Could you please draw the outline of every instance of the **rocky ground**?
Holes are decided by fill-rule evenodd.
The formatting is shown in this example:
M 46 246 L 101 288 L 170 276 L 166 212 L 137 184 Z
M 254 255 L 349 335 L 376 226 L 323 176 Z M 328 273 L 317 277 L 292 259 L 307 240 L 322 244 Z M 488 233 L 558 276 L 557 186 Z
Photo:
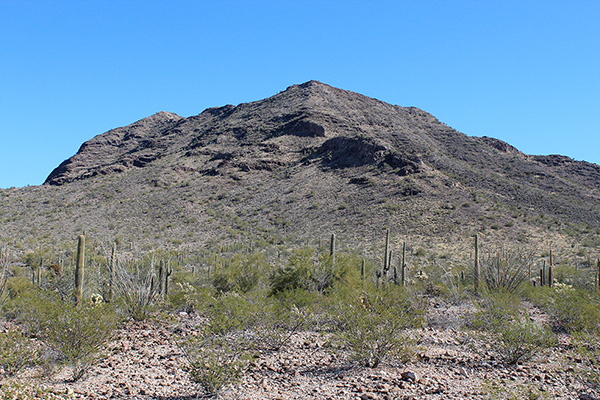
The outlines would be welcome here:
M 407 363 L 387 362 L 374 369 L 352 366 L 345 360 L 345 349 L 333 349 L 328 343 L 326 335 L 309 331 L 295 333 L 288 344 L 278 352 L 264 353 L 249 366 L 240 383 L 225 388 L 220 394 L 221 399 L 486 399 L 590 399 L 594 398 L 577 378 L 578 360 L 570 355 L 567 336 L 559 336 L 559 344 L 554 350 L 538 354 L 528 361 L 509 367 L 497 362 L 483 350 L 486 345 L 464 328 L 463 318 L 469 308 L 468 304 L 457 306 L 433 300 L 429 309 L 427 327 L 413 333 L 419 337 L 417 356 Z M 187 361 L 174 339 L 177 335 L 194 334 L 194 327 L 203 322 L 193 315 L 182 313 L 170 322 L 149 321 L 128 323 L 121 329 L 108 347 L 103 361 L 91 369 L 84 379 L 74 383 L 66 382 L 68 371 L 36 384 L 50 395 L 41 398 L 111 399 L 191 399 L 204 397 L 203 389 L 191 381 L 185 369 Z

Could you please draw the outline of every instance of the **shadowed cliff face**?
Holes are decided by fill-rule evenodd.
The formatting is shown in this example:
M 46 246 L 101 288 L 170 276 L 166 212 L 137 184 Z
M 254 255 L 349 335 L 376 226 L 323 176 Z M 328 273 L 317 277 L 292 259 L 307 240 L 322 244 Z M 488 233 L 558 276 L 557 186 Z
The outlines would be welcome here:
M 194 230 L 193 223 L 202 222 L 202 235 L 216 235 L 235 221 L 236 229 L 260 228 L 267 232 L 282 229 L 301 236 L 313 231 L 353 232 L 359 229 L 374 230 L 388 225 L 403 231 L 435 235 L 486 229 L 492 225 L 497 232 L 518 237 L 522 225 L 521 237 L 534 225 L 548 225 L 548 219 L 600 228 L 600 166 L 561 156 L 529 156 L 497 138 L 469 137 L 443 124 L 430 114 L 415 107 L 402 107 L 312 81 L 287 89 L 265 100 L 208 109 L 197 115 L 186 118 L 167 112 L 161 112 L 124 127 L 114 129 L 85 142 L 77 153 L 57 167 L 39 190 L 65 197 L 71 213 L 92 216 L 117 230 L 131 218 L 138 224 L 155 229 L 157 217 L 182 231 Z M 79 191 L 91 191 L 77 202 L 71 199 Z M 153 205 L 146 210 L 139 200 Z

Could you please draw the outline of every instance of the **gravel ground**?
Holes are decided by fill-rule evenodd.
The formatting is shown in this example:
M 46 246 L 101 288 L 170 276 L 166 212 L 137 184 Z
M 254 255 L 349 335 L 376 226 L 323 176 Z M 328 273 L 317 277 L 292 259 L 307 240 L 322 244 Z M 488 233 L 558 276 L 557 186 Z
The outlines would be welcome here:
M 566 335 L 559 336 L 559 345 L 551 351 L 538 354 L 530 360 L 511 367 L 504 366 L 485 353 L 485 344 L 475 339 L 461 325 L 468 306 L 454 306 L 434 301 L 429 310 L 427 327 L 412 333 L 419 338 L 417 355 L 408 363 L 387 362 L 374 369 L 353 366 L 347 362 L 345 349 L 335 349 L 328 345 L 327 335 L 311 331 L 297 332 L 279 352 L 264 353 L 247 368 L 240 383 L 224 388 L 218 397 L 224 399 L 484 399 L 489 398 L 490 385 L 495 382 L 506 391 L 494 398 L 509 398 L 509 392 L 521 395 L 514 398 L 592 399 L 574 373 L 578 361 L 568 354 L 569 339 Z M 185 369 L 187 361 L 174 339 L 179 334 L 194 334 L 195 327 L 202 322 L 190 314 L 180 313 L 177 322 L 129 322 L 120 330 L 107 349 L 105 359 L 90 370 L 84 379 L 75 383 L 67 382 L 68 370 L 38 384 L 51 393 L 53 398 L 101 399 L 193 399 L 205 396 L 203 389 L 191 381 Z M 528 389 L 540 392 L 542 397 L 525 397 Z M 27 372 L 20 379 L 26 380 Z

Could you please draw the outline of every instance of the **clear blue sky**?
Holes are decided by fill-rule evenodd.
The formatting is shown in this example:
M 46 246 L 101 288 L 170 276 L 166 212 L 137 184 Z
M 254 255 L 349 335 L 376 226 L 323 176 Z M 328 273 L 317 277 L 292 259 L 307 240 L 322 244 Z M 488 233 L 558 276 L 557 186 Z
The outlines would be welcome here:
M 472 136 L 492 136 L 506 141 L 529 154 L 562 154 L 600 164 L 600 0 L 538 1 L 521 0 L 371 1 L 332 0 L 216 1 L 0 0 L 0 188 L 41 184 L 52 169 L 76 152 L 82 143 L 96 135 L 163 110 L 190 117 L 209 107 L 259 100 L 284 90 L 287 86 L 313 79 L 395 104 L 422 108 L 457 130 Z

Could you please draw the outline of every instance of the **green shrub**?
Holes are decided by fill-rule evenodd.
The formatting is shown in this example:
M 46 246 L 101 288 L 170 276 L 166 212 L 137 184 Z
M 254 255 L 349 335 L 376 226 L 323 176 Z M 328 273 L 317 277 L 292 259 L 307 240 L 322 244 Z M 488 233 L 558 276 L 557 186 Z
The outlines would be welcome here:
M 304 267 L 296 267 L 288 265 L 274 270 L 269 279 L 270 280 L 271 294 L 276 295 L 281 292 L 286 292 L 305 289 L 308 286 L 306 280 L 308 273 Z
M 207 306 L 199 312 L 208 319 L 197 335 L 179 339 L 177 343 L 182 350 L 189 364 L 187 368 L 191 379 L 202 386 L 207 395 L 215 395 L 226 385 L 239 381 L 245 366 L 245 362 L 252 347 L 252 340 L 247 331 L 254 325 L 259 307 L 246 296 L 232 292 L 223 295 L 214 297 L 208 296 L 203 299 Z
M 271 274 L 269 279 L 270 287 L 270 294 L 275 295 L 280 292 L 288 292 L 300 289 L 320 293 L 324 293 L 337 283 L 341 282 L 350 283 L 354 286 L 359 285 L 360 280 L 359 273 L 362 260 L 352 255 L 342 253 L 336 254 L 335 261 L 332 266 L 332 260 L 328 252 L 318 252 L 312 248 L 306 247 L 294 251 L 285 266 L 275 269 Z
M 176 309 L 185 311 L 189 313 L 201 310 L 206 305 L 205 298 L 211 294 L 212 290 L 209 288 L 202 288 L 187 281 L 179 281 L 173 283 L 168 295 L 168 303 Z
M 340 289 L 331 299 L 330 311 L 336 323 L 334 331 L 334 341 L 346 347 L 350 353 L 349 359 L 363 366 L 375 368 L 388 357 L 399 357 L 404 359 L 410 356 L 415 342 L 406 330 L 419 327 L 423 324 L 426 305 L 424 301 L 413 296 L 405 289 L 392 286 L 385 289 L 362 294 L 357 291 L 346 289 Z
M 494 400 L 541 400 L 550 399 L 549 393 L 540 391 L 534 384 L 511 384 L 505 381 L 499 380 L 493 380 L 491 381 L 486 381 L 482 387 L 482 391 L 487 394 L 485 399 Z
M 230 293 L 225 295 L 214 297 L 207 307 L 200 313 L 207 318 L 207 322 L 204 328 L 207 335 L 210 334 L 217 336 L 243 332 L 251 328 L 254 324 L 257 317 L 257 312 L 260 306 L 248 296 L 240 295 L 236 293 Z
M 589 386 L 594 389 L 600 389 L 600 337 L 596 334 L 591 334 L 583 331 L 574 333 L 572 337 L 572 344 L 574 348 L 574 355 L 582 360 L 582 364 L 577 366 L 575 370 L 578 376 Z
M 10 300 L 25 296 L 30 293 L 34 292 L 36 290 L 32 284 L 30 279 L 24 276 L 15 276 L 8 278 L 6 284 L 7 300 L 10 301 Z
M 584 290 L 575 288 L 565 285 L 555 285 L 552 289 L 552 300 L 549 306 L 554 319 L 555 329 L 562 330 L 573 333 L 582 331 L 593 334 L 600 334 L 600 302 L 597 294 Z
M 43 338 L 48 345 L 64 357 L 62 363 L 72 368 L 72 380 L 76 381 L 83 377 L 86 372 L 101 359 L 101 352 L 111 337 L 117 325 L 116 315 L 105 304 L 97 306 L 65 307 L 59 312 L 51 316 L 44 324 Z
M 36 400 L 47 400 L 70 399 L 73 397 L 67 394 L 61 395 L 54 393 L 48 389 L 44 389 L 33 383 L 29 382 L 20 382 L 10 379 L 5 379 L 0 386 L 0 399 Z
M 8 376 L 13 376 L 25 367 L 35 365 L 39 362 L 41 352 L 39 347 L 34 345 L 31 340 L 15 329 L 12 329 L 5 333 L 0 333 L 0 365 Z
M 551 306 L 553 303 L 555 295 L 557 290 L 557 286 L 561 288 L 560 284 L 553 287 L 542 286 L 524 285 L 521 294 L 523 298 L 531 302 L 535 306 L 541 309 L 550 311 Z
M 58 294 L 62 301 L 68 301 L 72 300 L 75 288 L 74 275 L 75 271 L 74 267 L 65 267 L 61 274 L 57 274 L 49 271 L 42 275 L 42 278 L 40 284 L 40 288 Z
M 263 292 L 240 294 L 232 292 L 217 296 L 205 291 L 197 291 L 197 302 L 195 307 L 207 320 L 197 335 L 179 339 L 178 344 L 186 356 L 189 365 L 187 369 L 192 380 L 200 384 L 209 395 L 217 394 L 224 386 L 239 381 L 247 362 L 257 350 L 266 351 L 276 351 L 286 344 L 294 333 L 305 326 L 310 317 L 308 309 L 314 295 L 304 292 L 281 293 L 275 297 L 269 297 Z
M 92 366 L 100 360 L 100 353 L 111 336 L 117 324 L 117 317 L 113 310 L 106 304 L 93 305 L 87 304 L 77 307 L 69 303 L 64 302 L 49 294 L 41 292 L 36 296 L 31 296 L 16 300 L 13 304 L 11 314 L 21 322 L 31 335 L 39 336 L 51 351 L 58 355 L 56 361 L 61 365 L 71 367 L 71 379 L 75 381 L 81 379 L 89 369 Z
M 575 266 L 568 264 L 562 264 L 553 267 L 553 281 L 582 289 L 594 290 L 594 281 L 593 277 L 595 274 L 591 271 L 591 266 L 587 268 L 576 268 Z
M 231 337 L 214 335 L 203 332 L 201 334 L 179 341 L 178 343 L 184 354 L 188 362 L 187 370 L 192 381 L 199 384 L 205 391 L 208 396 L 214 396 L 225 386 L 239 381 L 246 366 L 246 362 L 249 358 L 240 348 Z
M 492 343 L 492 350 L 499 359 L 508 364 L 516 364 L 519 360 L 528 359 L 538 350 L 546 349 L 556 344 L 556 338 L 550 329 L 531 320 L 527 312 L 522 306 L 520 298 L 506 291 L 486 293 L 477 305 L 478 309 L 471 322 L 474 327 L 481 330 L 481 339 Z
M 250 329 L 253 339 L 253 347 L 258 349 L 270 351 L 278 351 L 287 343 L 295 333 L 309 325 L 312 316 L 311 311 L 311 305 L 306 302 L 311 297 L 309 293 L 298 290 L 293 292 L 281 293 L 276 297 L 264 297 L 254 298 L 257 303 L 254 322 Z
M 255 253 L 250 255 L 238 253 L 231 257 L 222 260 L 223 265 L 216 270 L 212 275 L 211 282 L 214 288 L 220 293 L 225 293 L 231 291 L 235 291 L 239 293 L 246 293 L 257 287 L 261 281 L 261 276 L 266 276 L 271 268 L 265 259 L 263 253 Z

